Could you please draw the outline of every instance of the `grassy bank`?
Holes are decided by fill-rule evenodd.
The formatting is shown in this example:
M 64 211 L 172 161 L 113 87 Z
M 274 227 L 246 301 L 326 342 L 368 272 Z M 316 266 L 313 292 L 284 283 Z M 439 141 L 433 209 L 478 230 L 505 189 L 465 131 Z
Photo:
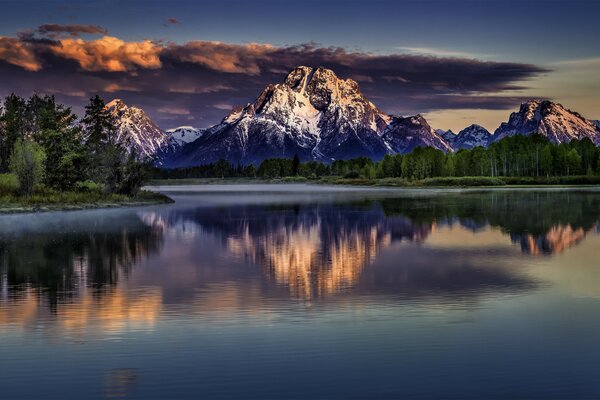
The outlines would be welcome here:
M 73 191 L 57 191 L 42 186 L 37 188 L 33 195 L 26 197 L 19 195 L 19 185 L 13 174 L 0 174 L 0 213 L 31 212 L 57 210 L 71 210 L 145 205 L 167 203 L 173 202 L 170 198 L 162 194 L 148 191 L 141 191 L 134 197 L 129 197 L 124 195 L 103 193 L 100 186 L 90 183 L 80 185 Z
M 421 180 L 409 180 L 402 178 L 384 178 L 378 179 L 354 178 L 348 178 L 336 176 L 326 176 L 315 179 L 308 179 L 304 177 L 289 177 L 268 179 L 264 178 L 199 178 L 177 179 L 159 179 L 151 181 L 150 185 L 199 185 L 222 184 L 251 184 L 304 183 L 321 184 L 367 186 L 402 187 L 496 187 L 509 185 L 514 186 L 529 186 L 600 185 L 600 176 L 577 176 L 555 177 L 487 177 L 483 176 L 463 177 L 445 177 L 429 178 Z

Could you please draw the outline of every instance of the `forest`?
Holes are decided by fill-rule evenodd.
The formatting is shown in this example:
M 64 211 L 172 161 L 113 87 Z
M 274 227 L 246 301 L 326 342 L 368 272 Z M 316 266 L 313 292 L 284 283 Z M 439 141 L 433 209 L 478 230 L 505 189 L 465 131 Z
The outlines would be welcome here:
M 297 156 L 292 159 L 280 158 L 267 159 L 258 165 L 234 165 L 224 160 L 211 164 L 191 168 L 167 170 L 154 170 L 152 177 L 168 179 L 185 178 L 212 178 L 253 177 L 269 179 L 291 177 L 303 177 L 307 179 L 317 179 L 325 177 L 339 177 L 349 179 L 371 180 L 389 178 L 400 178 L 409 182 L 435 178 L 451 178 L 474 177 L 502 178 L 502 182 L 512 183 L 525 182 L 563 182 L 556 177 L 571 177 L 564 182 L 579 182 L 584 183 L 600 181 L 594 177 L 600 176 L 600 150 L 590 139 L 574 140 L 569 143 L 555 144 L 540 135 L 515 135 L 492 143 L 488 148 L 478 147 L 472 149 L 446 153 L 429 147 L 418 147 L 413 152 L 403 155 L 387 155 L 381 160 L 376 162 L 364 157 L 347 160 L 336 160 L 329 164 L 313 161 L 301 162 Z M 577 180 L 576 177 L 588 177 Z
M 115 122 L 106 109 L 104 100 L 98 96 L 92 97 L 85 108 L 85 115 L 80 121 L 70 108 L 56 102 L 54 97 L 35 94 L 28 99 L 12 94 L 4 99 L 0 115 L 0 199 L 3 204 L 25 200 L 36 202 L 52 201 L 59 202 L 67 200 L 78 201 L 133 198 L 137 196 L 146 176 L 146 166 L 138 161 L 135 153 L 128 152 L 124 145 L 117 140 Z

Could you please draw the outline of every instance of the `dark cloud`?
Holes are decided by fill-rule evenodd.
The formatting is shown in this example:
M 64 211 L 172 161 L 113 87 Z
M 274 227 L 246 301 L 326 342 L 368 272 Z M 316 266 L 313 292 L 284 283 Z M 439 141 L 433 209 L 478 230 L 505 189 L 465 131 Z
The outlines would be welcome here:
M 31 32 L 42 36 L 57 37 L 65 35 L 77 37 L 83 34 L 100 34 L 105 35 L 109 32 L 106 28 L 96 25 L 68 24 L 43 24 Z
M 321 66 L 333 69 L 339 77 L 356 79 L 365 95 L 384 111 L 404 115 L 435 110 L 465 108 L 506 109 L 516 106 L 523 98 L 514 95 L 514 91 L 524 88 L 527 80 L 549 71 L 534 65 L 509 62 L 493 62 L 462 58 L 443 58 L 410 54 L 377 55 L 331 47 L 321 47 L 313 43 L 282 47 L 265 44 L 230 44 L 218 42 L 193 41 L 182 44 L 147 41 L 131 42 L 108 36 L 91 41 L 71 37 L 43 42 L 28 38 L 0 38 L 0 87 L 5 92 L 14 91 L 26 95 L 34 91 L 53 92 L 79 108 L 86 97 L 98 92 L 108 99 L 118 97 L 145 108 L 164 128 L 179 124 L 194 124 L 204 126 L 217 122 L 225 115 L 224 105 L 238 105 L 253 101 L 267 84 L 282 82 L 287 72 L 298 65 Z M 166 113 L 166 110 L 189 110 L 190 113 Z

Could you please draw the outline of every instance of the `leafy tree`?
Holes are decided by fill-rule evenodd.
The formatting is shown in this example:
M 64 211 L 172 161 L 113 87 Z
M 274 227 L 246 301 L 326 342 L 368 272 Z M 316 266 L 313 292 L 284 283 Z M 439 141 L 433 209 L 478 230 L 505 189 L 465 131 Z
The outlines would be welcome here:
M 28 197 L 32 195 L 35 188 L 43 178 L 44 172 L 44 162 L 45 156 L 43 148 L 37 143 L 22 138 L 18 138 L 15 143 L 13 151 L 10 160 L 10 169 L 17 177 L 19 184 L 21 194 Z

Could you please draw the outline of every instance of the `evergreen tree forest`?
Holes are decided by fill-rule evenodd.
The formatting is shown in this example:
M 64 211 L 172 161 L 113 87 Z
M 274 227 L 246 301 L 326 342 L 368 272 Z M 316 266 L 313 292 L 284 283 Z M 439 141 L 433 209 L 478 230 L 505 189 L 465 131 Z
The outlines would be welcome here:
M 589 139 L 577 140 L 557 145 L 538 135 L 515 135 L 493 143 L 488 148 L 478 147 L 473 149 L 447 153 L 428 147 L 418 147 L 411 153 L 403 155 L 387 155 L 381 160 L 376 162 L 364 157 L 347 160 L 336 160 L 329 164 L 314 161 L 302 162 L 297 159 L 273 158 L 265 160 L 257 166 L 251 165 L 241 166 L 232 164 L 224 160 L 211 164 L 191 168 L 155 171 L 154 178 L 211 178 L 254 177 L 271 179 L 297 176 L 311 179 L 332 176 L 354 179 L 400 178 L 410 181 L 417 181 L 430 178 L 455 177 L 530 178 L 532 181 L 542 181 L 555 177 L 600 176 L 600 149 Z
M 135 196 L 144 181 L 146 169 L 123 145 L 117 142 L 115 122 L 106 110 L 104 101 L 98 96 L 92 97 L 85 109 L 85 115 L 80 121 L 70 108 L 58 103 L 53 96 L 35 94 L 28 99 L 12 94 L 4 99 L 0 109 L 0 195 L 10 195 L 11 186 L 17 187 L 15 195 L 29 197 L 35 193 L 100 191 L 106 195 L 116 194 L 126 196 Z

